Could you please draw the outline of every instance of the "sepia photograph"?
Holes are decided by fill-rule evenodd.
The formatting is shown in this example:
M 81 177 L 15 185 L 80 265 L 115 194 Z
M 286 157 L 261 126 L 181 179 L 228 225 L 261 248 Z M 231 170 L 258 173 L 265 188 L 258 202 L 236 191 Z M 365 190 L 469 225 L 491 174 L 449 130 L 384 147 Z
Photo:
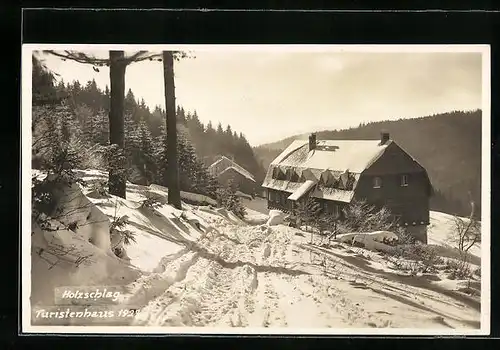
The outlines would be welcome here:
M 25 44 L 22 56 L 22 332 L 47 333 L 256 334 L 481 335 L 490 333 L 490 49 L 488 45 L 74 45 Z

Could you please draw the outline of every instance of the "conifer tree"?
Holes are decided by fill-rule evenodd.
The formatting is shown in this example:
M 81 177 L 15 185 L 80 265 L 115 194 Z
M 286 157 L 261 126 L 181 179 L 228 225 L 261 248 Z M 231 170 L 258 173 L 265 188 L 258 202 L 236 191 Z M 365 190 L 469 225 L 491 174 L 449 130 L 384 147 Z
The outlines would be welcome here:
M 141 172 L 147 184 L 149 184 L 153 182 L 156 169 L 154 158 L 153 142 L 152 137 L 146 122 L 142 120 L 139 125 L 138 129 L 140 140 L 140 151 L 142 157 L 141 162 Z

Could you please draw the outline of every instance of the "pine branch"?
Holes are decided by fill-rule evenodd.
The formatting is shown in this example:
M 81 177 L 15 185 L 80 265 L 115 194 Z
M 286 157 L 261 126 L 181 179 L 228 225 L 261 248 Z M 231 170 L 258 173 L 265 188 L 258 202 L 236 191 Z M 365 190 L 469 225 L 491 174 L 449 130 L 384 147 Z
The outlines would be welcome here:
M 127 63 L 125 64 L 130 64 L 134 62 L 138 62 L 146 60 L 153 60 L 160 61 L 162 60 L 158 57 L 161 57 L 162 53 L 154 53 L 148 54 L 148 51 L 140 51 L 126 58 Z
M 81 52 L 75 52 L 66 50 L 62 53 L 52 50 L 46 50 L 45 53 L 51 54 L 64 60 L 70 60 L 75 61 L 79 63 L 95 65 L 100 66 L 109 65 L 109 59 L 100 59 L 86 54 Z
M 71 60 L 79 63 L 95 65 L 96 66 L 109 66 L 110 62 L 109 58 L 97 58 L 82 52 L 77 52 L 65 50 L 64 53 L 62 53 L 52 50 L 46 50 L 45 53 L 51 54 L 64 60 Z M 119 60 L 117 61 L 122 62 L 126 65 L 136 62 L 147 60 L 157 60 L 161 61 L 161 59 L 157 59 L 161 56 L 161 53 L 154 53 L 148 54 L 148 51 L 138 51 L 132 55 Z

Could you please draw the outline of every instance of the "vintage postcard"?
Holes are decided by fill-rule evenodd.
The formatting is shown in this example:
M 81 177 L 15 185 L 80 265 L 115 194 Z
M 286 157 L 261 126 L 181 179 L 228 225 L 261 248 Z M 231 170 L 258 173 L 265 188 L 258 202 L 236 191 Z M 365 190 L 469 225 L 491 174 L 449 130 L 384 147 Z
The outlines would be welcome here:
M 487 335 L 490 328 L 490 47 L 484 45 L 42 45 L 23 45 L 22 68 L 22 258 L 22 331 L 34 333 L 269 334 L 430 335 Z

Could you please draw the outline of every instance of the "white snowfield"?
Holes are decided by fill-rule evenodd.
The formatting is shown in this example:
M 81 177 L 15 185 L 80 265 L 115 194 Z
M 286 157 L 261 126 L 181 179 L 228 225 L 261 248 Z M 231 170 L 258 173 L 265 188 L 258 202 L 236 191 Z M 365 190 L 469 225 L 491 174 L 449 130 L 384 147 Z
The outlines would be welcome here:
M 111 198 L 88 198 L 99 210 L 110 218 L 127 215 L 127 229 L 135 233 L 136 242 L 124 246 L 127 259 L 116 258 L 108 246 L 101 247 L 89 242 L 86 235 L 63 229 L 47 234 L 39 230 L 33 236 L 32 304 L 51 302 L 54 287 L 73 285 L 123 285 L 128 287 L 122 301 L 141 308 L 130 325 L 174 327 L 247 327 L 346 328 L 464 329 L 479 328 L 480 314 L 479 296 L 471 296 L 459 291 L 468 281 L 449 281 L 442 272 L 412 276 L 394 269 L 384 254 L 378 251 L 376 246 L 358 248 L 349 243 L 356 235 L 344 236 L 328 245 L 321 245 L 317 236 L 313 235 L 315 243 L 311 244 L 311 234 L 282 224 L 283 214 L 271 213 L 268 226 L 263 216 L 251 210 L 251 216 L 260 223 L 249 223 L 224 210 L 205 205 L 197 206 L 184 203 L 182 212 L 165 204 L 156 210 L 141 208 L 142 193 L 147 187 L 127 183 L 127 199 Z M 47 262 L 37 253 L 40 247 L 50 247 L 52 240 L 92 255 L 88 262 L 77 267 L 70 261 L 62 262 L 49 269 Z M 431 218 L 434 225 L 430 231 L 430 240 L 436 244 L 442 237 L 438 235 L 440 221 L 446 214 L 432 213 Z M 394 238 L 390 231 L 363 235 L 372 243 Z M 84 178 L 106 176 L 95 172 L 83 172 Z M 167 195 L 159 186 L 150 187 L 165 199 Z M 110 233 L 101 227 L 96 228 L 101 239 Z

